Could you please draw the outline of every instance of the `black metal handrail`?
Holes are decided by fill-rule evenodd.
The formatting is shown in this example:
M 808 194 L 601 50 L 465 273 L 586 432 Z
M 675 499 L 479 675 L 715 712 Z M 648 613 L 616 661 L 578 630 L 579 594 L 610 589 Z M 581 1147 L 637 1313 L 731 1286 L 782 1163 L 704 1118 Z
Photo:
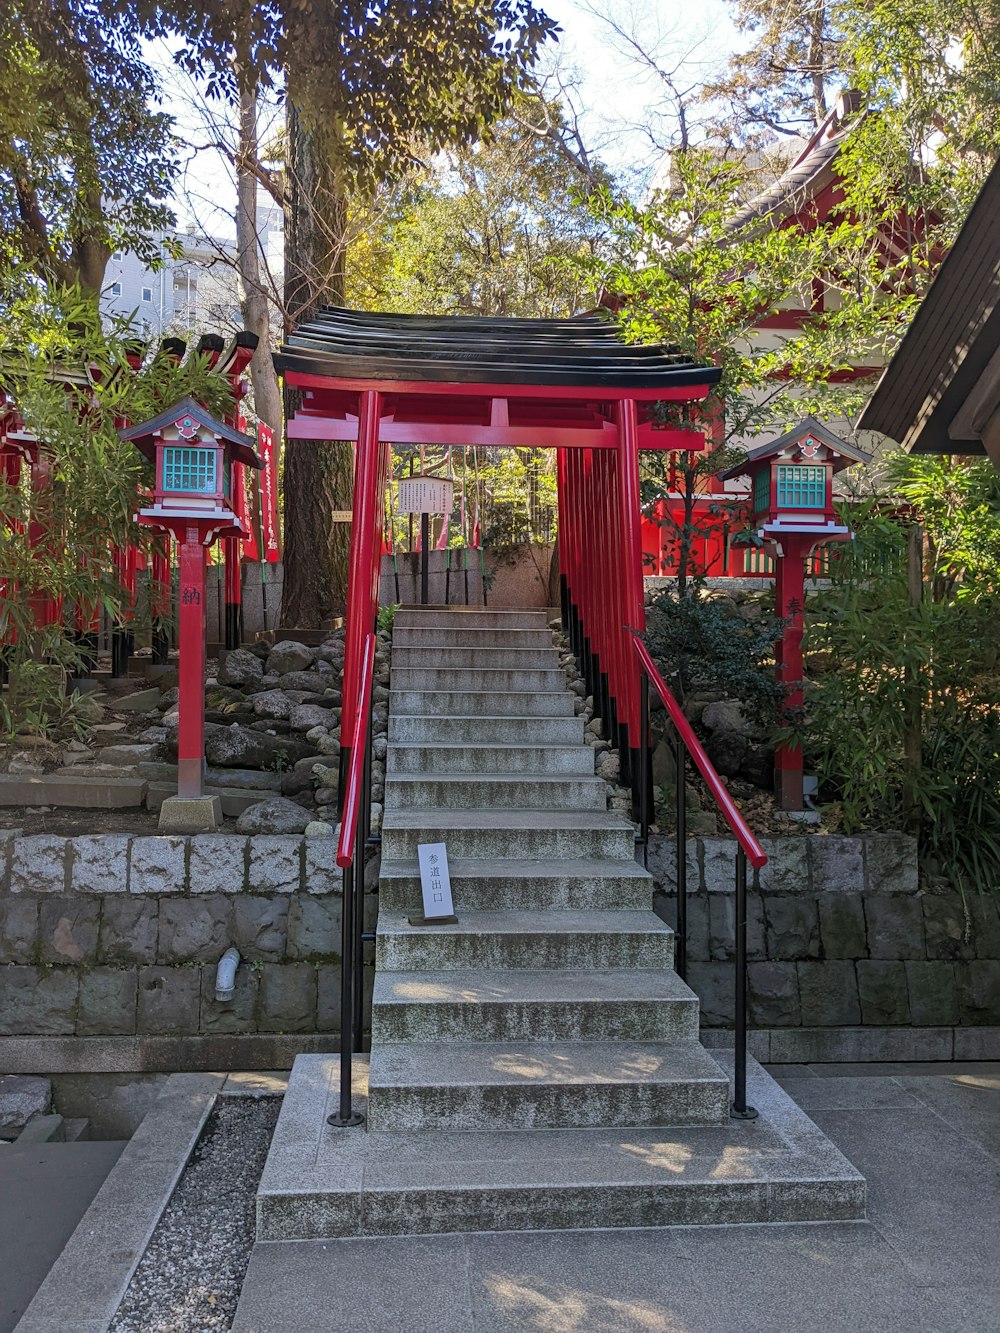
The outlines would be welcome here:
M 734 1097 L 730 1113 L 734 1118 L 755 1119 L 758 1113 L 746 1101 L 747 1019 L 747 862 L 760 869 L 769 859 L 740 812 L 641 639 L 636 635 L 631 641 L 641 669 L 641 708 L 639 773 L 634 777 L 639 810 L 640 833 L 646 861 L 652 800 L 649 737 L 649 687 L 651 682 L 673 725 L 675 740 L 676 844 L 677 919 L 675 968 L 682 979 L 686 979 L 687 957 L 686 771 L 688 754 L 703 779 L 715 803 L 737 841 L 735 880 Z

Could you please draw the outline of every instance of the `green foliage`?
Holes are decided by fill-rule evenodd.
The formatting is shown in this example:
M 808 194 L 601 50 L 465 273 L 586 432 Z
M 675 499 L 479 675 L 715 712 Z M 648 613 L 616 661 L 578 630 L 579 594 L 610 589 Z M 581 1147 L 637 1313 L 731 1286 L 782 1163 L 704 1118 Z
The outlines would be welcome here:
M 528 0 L 413 0 L 405 5 L 384 0 L 337 0 L 336 4 L 309 0 L 222 0 L 206 5 L 203 0 L 144 0 L 133 8 L 147 33 L 182 40 L 181 60 L 206 84 L 209 95 L 222 94 L 236 101 L 237 79 L 249 69 L 263 81 L 282 83 L 306 128 L 328 132 L 337 143 L 338 170 L 353 183 L 391 178 L 420 151 L 431 153 L 474 138 L 504 111 L 525 70 L 535 63 L 540 46 L 556 32 L 556 25 Z M 233 52 L 240 54 L 240 71 Z
M 909 454 L 898 450 L 886 459 L 887 480 L 893 492 L 914 508 L 927 538 L 925 564 L 935 602 L 954 595 L 965 599 L 1000 592 L 1000 474 L 988 459 Z
M 366 231 L 349 255 L 348 278 L 350 299 L 361 307 L 415 313 L 534 317 L 571 316 L 592 301 L 589 287 L 578 271 L 562 262 L 569 256 L 592 253 L 602 230 L 587 209 L 580 190 L 588 184 L 579 166 L 565 156 L 551 138 L 540 137 L 521 117 L 531 108 L 524 97 L 485 140 L 451 153 L 399 193 L 374 235 Z
M 67 695 L 62 688 L 61 672 L 54 672 L 51 666 L 29 661 L 21 661 L 11 681 L 11 687 L 6 698 L 0 700 L 0 736 L 9 741 L 17 735 L 36 735 L 46 739 L 81 739 L 87 732 L 89 726 L 100 719 L 102 711 L 92 696 L 75 691 Z
M 222 415 L 232 403 L 229 385 L 199 358 L 179 366 L 159 355 L 135 373 L 129 366 L 126 327 L 104 328 L 91 300 L 78 288 L 64 291 L 35 289 L 14 302 L 0 317 L 0 346 L 8 349 L 0 363 L 0 386 L 15 402 L 27 428 L 39 440 L 39 455 L 48 465 L 49 483 L 33 496 L 25 475 L 16 487 L 0 481 L 0 578 L 18 586 L 18 595 L 0 600 L 0 640 L 15 643 L 8 651 L 13 687 L 32 661 L 50 661 L 72 671 L 80 659 L 68 626 L 61 621 L 37 628 L 32 598 L 41 595 L 63 604 L 67 620 L 76 606 L 93 613 L 102 608 L 114 619 L 123 613 L 123 593 L 111 567 L 110 548 L 144 544 L 149 538 L 134 522 L 142 488 L 151 482 L 151 469 L 132 444 L 119 439 L 119 421 L 143 422 L 188 393 Z M 34 545 L 25 538 L 29 523 L 33 525 Z
M 512 558 L 516 550 L 523 547 L 551 542 L 554 536 L 557 499 L 553 457 L 544 452 L 533 450 L 496 450 L 491 452 L 496 459 L 483 468 L 480 475 L 484 498 L 483 546 L 492 550 L 499 560 Z
M 822 121 L 842 89 L 859 89 L 866 107 L 878 112 L 864 127 L 868 146 L 862 172 L 883 171 L 877 191 L 884 197 L 886 179 L 913 190 L 937 191 L 934 207 L 947 213 L 950 201 L 964 211 L 1000 147 L 1000 120 L 996 92 L 1000 76 L 1000 46 L 995 39 L 1000 12 L 996 0 L 877 0 L 815 4 L 804 0 L 731 0 L 735 26 L 752 39 L 729 59 L 726 71 L 706 86 L 702 95 L 721 109 L 716 128 L 721 137 L 755 147 L 772 144 L 775 136 L 806 135 Z M 855 179 L 845 172 L 849 188 Z
M 393 628 L 395 614 L 398 609 L 398 604 L 390 604 L 379 609 L 376 619 L 376 628 L 378 631 L 391 633 Z
M 0 286 L 23 290 L 32 272 L 50 283 L 81 284 L 93 299 L 100 290 L 108 257 L 119 245 L 134 249 L 150 262 L 158 258 L 148 233 L 169 225 L 174 218 L 166 203 L 177 167 L 170 117 L 154 109 L 156 84 L 142 52 L 133 8 L 65 0 L 10 0 L 0 12 L 0 200 Z
M 807 688 L 804 726 L 798 729 L 807 765 L 819 773 L 822 795 L 836 804 L 841 825 L 848 833 L 864 828 L 916 827 L 924 852 L 938 872 L 963 889 L 985 890 L 1000 885 L 1000 649 L 996 632 L 1000 603 L 998 551 L 992 540 L 980 542 L 973 535 L 997 522 L 996 486 L 980 462 L 891 458 L 890 470 L 903 481 L 913 513 L 900 519 L 876 502 L 851 514 L 857 537 L 849 556 L 832 564 L 833 586 L 809 604 L 806 627 L 806 654 L 818 668 Z M 914 520 L 925 524 L 929 596 L 911 606 L 904 560 L 905 526 Z M 919 718 L 920 767 L 907 761 L 907 734 Z M 972 544 L 976 563 L 965 559 Z
M 694 692 L 705 689 L 725 691 L 726 696 L 742 702 L 746 715 L 762 725 L 774 724 L 783 692 L 774 679 L 773 653 L 775 641 L 783 626 L 775 616 L 763 615 L 755 620 L 743 620 L 725 599 L 690 594 L 680 598 L 668 589 L 655 594 L 646 612 L 645 641 L 665 681 L 681 704 Z
M 762 319 L 792 303 L 809 308 L 812 277 L 825 266 L 828 239 L 824 230 L 781 229 L 754 221 L 734 229 L 733 214 L 756 185 L 748 165 L 710 148 L 677 154 L 672 160 L 670 187 L 656 192 L 647 206 L 640 207 L 602 188 L 593 196 L 591 207 L 608 232 L 599 256 L 578 261 L 594 283 L 623 302 L 619 318 L 628 341 L 663 344 L 670 350 L 719 366 L 723 373 L 717 390 L 688 416 L 670 420 L 676 425 L 715 430 L 724 422 L 719 445 L 751 434 L 772 422 L 792 422 L 802 415 L 800 401 L 786 375 L 797 344 L 757 338 L 756 331 Z M 840 368 L 844 358 L 839 347 L 820 354 L 816 345 L 807 363 L 802 352 L 794 368 L 815 380 Z

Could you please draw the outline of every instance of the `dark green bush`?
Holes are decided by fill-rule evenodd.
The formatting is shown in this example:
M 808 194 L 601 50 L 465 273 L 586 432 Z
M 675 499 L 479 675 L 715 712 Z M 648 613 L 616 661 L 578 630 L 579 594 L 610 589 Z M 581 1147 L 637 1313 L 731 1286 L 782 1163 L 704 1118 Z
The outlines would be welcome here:
M 771 725 L 776 719 L 782 692 L 774 677 L 773 646 L 781 631 L 781 621 L 767 613 L 754 620 L 744 620 L 728 598 L 702 595 L 698 589 L 680 597 L 667 588 L 656 594 L 647 609 L 645 641 L 667 684 L 681 703 L 697 690 L 718 690 L 743 704 L 746 716 L 761 725 Z

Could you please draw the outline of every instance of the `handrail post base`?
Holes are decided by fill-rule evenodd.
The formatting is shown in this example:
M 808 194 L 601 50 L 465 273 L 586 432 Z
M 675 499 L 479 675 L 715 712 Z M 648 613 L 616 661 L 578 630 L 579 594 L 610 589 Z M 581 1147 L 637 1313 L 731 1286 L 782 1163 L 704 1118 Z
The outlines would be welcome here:
M 755 1108 L 748 1106 L 741 1109 L 733 1102 L 730 1109 L 730 1118 L 751 1121 L 759 1118 L 759 1113 Z
M 357 1127 L 363 1124 L 365 1117 L 360 1113 L 354 1113 L 344 1118 L 337 1114 L 331 1114 L 327 1119 L 327 1124 L 336 1128 L 344 1128 Z

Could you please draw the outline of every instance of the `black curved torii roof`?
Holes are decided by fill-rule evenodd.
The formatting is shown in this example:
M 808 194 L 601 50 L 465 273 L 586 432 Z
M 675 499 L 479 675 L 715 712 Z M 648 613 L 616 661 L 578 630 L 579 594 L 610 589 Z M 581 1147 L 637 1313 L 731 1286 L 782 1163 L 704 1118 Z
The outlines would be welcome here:
M 614 397 L 631 396 L 648 401 L 657 397 L 657 391 L 718 383 L 722 371 L 661 345 L 632 345 L 621 342 L 616 324 L 597 315 L 563 319 L 521 319 L 493 317 L 398 315 L 325 307 L 317 317 L 297 327 L 273 358 L 278 372 L 299 382 L 302 376 L 337 380 L 400 383 L 551 386 L 558 397 L 578 395 L 557 390 L 614 390 Z

